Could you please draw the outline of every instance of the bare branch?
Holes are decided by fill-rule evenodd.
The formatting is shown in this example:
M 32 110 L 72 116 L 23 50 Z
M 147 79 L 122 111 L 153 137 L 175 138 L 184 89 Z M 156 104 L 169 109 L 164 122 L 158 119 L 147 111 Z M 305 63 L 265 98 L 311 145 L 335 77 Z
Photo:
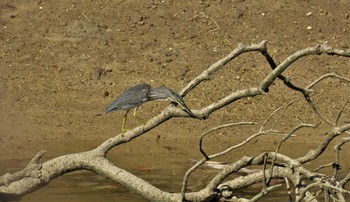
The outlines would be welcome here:
M 339 185 L 342 187 L 344 187 L 346 183 L 347 184 L 350 180 L 350 171 L 340 182 L 339 180 Z
M 289 200 L 287 201 L 292 201 L 292 196 L 291 189 L 289 181 L 287 177 L 284 177 L 284 180 L 286 184 L 287 192 Z
M 204 151 L 202 147 L 202 142 L 204 137 L 205 137 L 209 134 L 215 131 L 225 128 L 234 126 L 243 125 L 254 125 L 257 123 L 251 122 L 241 122 L 237 123 L 233 123 L 221 125 L 210 129 L 202 134 L 200 138 L 199 145 L 200 152 L 202 153 L 207 160 L 209 160 L 209 158 L 205 152 Z
M 348 138 L 342 138 L 340 142 L 339 143 L 335 145 L 334 149 L 335 155 L 335 162 L 333 164 L 334 172 L 333 179 L 337 179 L 336 178 L 338 174 L 339 169 L 340 171 L 340 161 L 339 163 L 340 155 L 340 151 L 342 146 L 347 143 L 350 142 L 350 137 L 346 137 Z
M 350 79 L 347 78 L 339 75 L 335 73 L 327 73 L 329 74 L 325 74 L 320 77 L 307 86 L 306 89 L 312 90 L 310 89 L 312 88 L 317 84 L 323 80 L 327 78 L 331 78 L 332 77 L 340 79 L 338 80 L 343 80 L 349 82 L 350 82 Z
M 336 137 L 346 131 L 350 129 L 350 124 L 347 124 L 340 127 L 336 127 L 334 128 L 329 132 L 327 134 L 324 139 L 315 150 L 311 150 L 304 156 L 297 159 L 295 159 L 301 163 L 305 163 L 315 159 L 316 158 L 325 151 L 331 141 Z
M 301 50 L 298 51 L 288 57 L 280 64 L 262 81 L 259 86 L 260 89 L 267 89 L 278 76 L 287 68 L 293 63 L 299 59 L 306 56 L 310 55 L 321 54 L 334 55 L 346 57 L 350 57 L 350 51 L 335 49 L 325 44 L 321 45 L 318 45 L 314 47 L 308 48 Z
M 212 132 L 225 128 L 240 125 L 254 125 L 257 123 L 249 122 L 242 122 L 238 123 L 233 123 L 222 125 L 219 126 L 211 129 L 203 133 L 201 136 L 199 145 L 201 153 L 203 154 L 205 158 L 201 160 L 191 167 L 185 174 L 183 181 L 182 190 L 181 188 L 181 193 L 183 197 L 184 198 L 186 190 L 188 179 L 191 173 L 195 170 L 200 166 L 204 164 L 204 163 L 211 158 L 207 156 L 207 155 L 202 148 L 202 141 L 204 137 Z
M 261 125 L 259 132 L 263 132 L 264 130 L 265 125 L 268 123 L 268 122 L 273 116 L 275 114 L 279 111 L 283 109 L 284 108 L 278 108 L 272 112 L 265 120 Z
M 267 187 L 264 189 L 258 194 L 253 197 L 250 201 L 252 202 L 260 200 L 261 198 L 265 196 L 269 193 L 282 186 L 282 184 L 278 184 L 276 185 L 272 185 L 274 186 Z
M 324 168 L 328 167 L 332 167 L 333 165 L 333 163 L 327 163 L 329 164 L 321 165 L 313 170 L 312 171 L 312 172 L 316 172 Z
M 311 97 L 308 95 L 309 96 L 305 96 L 305 98 L 315 113 L 324 121 L 333 126 L 336 126 L 338 123 L 339 116 L 341 115 L 342 109 L 335 122 L 336 123 L 334 123 L 325 117 L 318 111 L 316 106 L 313 101 Z M 350 79 L 349 79 L 345 77 L 340 76 L 334 73 L 331 73 L 323 75 L 314 81 L 305 88 L 308 89 L 311 93 L 311 88 L 312 88 L 317 84 L 323 80 L 327 78 L 333 77 L 342 80 L 349 82 L 350 82 Z M 344 108 L 345 104 L 343 107 Z
M 290 80 L 281 74 L 277 76 L 279 77 L 278 78 L 283 81 L 286 86 L 294 90 L 301 92 L 303 94 L 308 94 L 308 91 L 300 87 L 296 86 L 290 82 Z M 267 61 L 270 65 L 270 67 L 274 70 L 277 66 L 277 65 L 273 59 L 267 51 L 267 49 L 264 50 L 260 52 L 263 54 Z
M 287 103 L 285 107 L 283 107 L 283 111 L 282 112 L 276 120 L 275 122 L 271 127 L 271 129 L 275 127 L 275 126 L 285 113 L 288 108 L 294 103 L 294 101 L 290 101 L 292 102 Z
M 261 51 L 266 50 L 266 45 L 267 41 L 262 41 L 262 42 L 258 44 L 254 44 L 247 46 L 244 45 L 240 43 L 237 46 L 232 52 L 225 57 L 221 59 L 215 63 L 211 65 L 208 69 L 204 71 L 199 75 L 191 81 L 188 84 L 181 92 L 180 90 L 180 94 L 184 96 L 199 84 L 203 81 L 208 79 L 212 74 L 220 69 L 232 60 L 237 57 L 243 53 L 255 51 Z
M 270 173 L 270 176 L 273 176 L 273 168 L 275 164 L 276 158 L 276 156 L 280 149 L 282 145 L 286 140 L 290 138 L 292 134 L 293 134 L 299 130 L 303 128 L 309 127 L 314 128 L 318 127 L 320 125 L 306 124 L 301 124 L 296 127 L 289 133 L 281 139 L 277 148 L 276 147 L 275 155 L 272 160 L 271 167 L 271 169 L 269 169 Z M 270 177 L 267 181 L 267 186 L 270 183 L 271 179 Z
M 339 112 L 335 122 L 335 125 L 338 125 L 339 119 L 341 118 L 341 114 L 342 115 L 346 105 L 347 105 L 350 99 L 347 99 L 345 103 L 343 105 L 340 111 Z
M 318 110 L 311 97 L 307 97 L 306 99 L 310 106 L 313 110 L 316 115 L 322 120 L 330 125 L 334 126 L 336 125 L 331 122 L 333 121 L 331 121 L 322 115 Z
M 13 174 L 10 174 L 8 173 L 3 176 L 0 177 L 0 186 L 3 185 L 7 186 L 12 182 L 20 180 L 24 178 L 30 178 L 28 177 L 35 178 L 40 178 L 41 176 L 41 164 L 38 162 L 46 151 L 44 150 L 40 150 L 33 158 L 24 169 L 20 171 Z
M 272 116 L 280 110 L 284 109 L 282 113 L 282 116 L 285 111 L 293 102 L 293 101 L 289 103 L 283 108 L 279 108 L 272 112 L 268 117 L 263 123 L 258 133 L 254 134 L 249 137 L 244 141 L 240 143 L 230 147 L 227 149 L 221 152 L 208 156 L 204 151 L 202 147 L 202 141 L 204 137 L 212 132 L 228 127 L 240 125 L 254 125 L 257 123 L 249 122 L 244 122 L 227 124 L 216 127 L 213 128 L 207 131 L 202 134 L 199 142 L 200 150 L 200 151 L 203 155 L 205 158 L 198 162 L 187 171 L 184 177 L 183 184 L 181 192 L 184 197 L 187 185 L 187 183 L 188 179 L 191 173 L 200 166 L 204 164 L 206 160 L 212 159 L 225 154 L 229 152 L 233 149 L 240 147 L 247 143 L 254 138 L 260 136 L 260 135 L 269 133 L 276 134 L 280 134 L 276 131 L 270 130 L 265 132 L 263 131 L 262 130 L 264 126 Z M 287 137 L 289 137 L 293 134 L 289 134 L 289 136 Z M 296 128 L 296 130 L 291 133 L 293 133 L 297 130 Z M 300 126 L 300 128 L 303 127 L 303 126 Z M 304 126 L 306 127 L 309 125 Z
M 334 191 L 338 193 L 349 193 L 349 191 L 345 190 L 340 187 L 335 186 L 331 185 L 330 184 L 326 182 L 318 181 L 319 182 L 315 182 L 308 185 L 304 188 L 302 188 L 300 193 L 298 197 L 296 198 L 296 202 L 298 202 L 302 200 L 306 193 L 307 192 L 311 190 L 312 188 L 319 187 L 323 188 L 325 190 Z

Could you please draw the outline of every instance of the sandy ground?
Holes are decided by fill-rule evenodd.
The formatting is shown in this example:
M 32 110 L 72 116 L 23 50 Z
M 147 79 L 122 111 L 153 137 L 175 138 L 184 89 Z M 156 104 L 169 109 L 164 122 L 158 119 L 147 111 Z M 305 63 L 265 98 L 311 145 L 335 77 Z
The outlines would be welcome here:
M 326 42 L 335 48 L 350 49 L 350 4 L 347 0 L 331 1 L 283 1 L 269 0 L 264 2 L 243 0 L 226 1 L 88 1 L 24 1 L 7 1 L 0 3 L 0 156 L 8 164 L 0 166 L 4 172 L 23 165 L 40 149 L 47 149 L 46 159 L 63 154 L 91 149 L 120 131 L 123 112 L 105 114 L 105 107 L 122 91 L 140 82 L 145 82 L 155 86 L 165 85 L 178 91 L 210 65 L 233 50 L 238 43 L 250 44 L 268 40 L 268 51 L 280 62 L 295 51 Z M 198 138 L 203 131 L 220 124 L 243 121 L 262 123 L 273 110 L 293 100 L 294 104 L 276 126 L 278 130 L 287 131 L 301 122 L 316 123 L 316 119 L 299 93 L 293 92 L 278 81 L 271 88 L 269 93 L 263 96 L 238 101 L 211 115 L 208 120 L 173 119 L 128 144 L 116 148 L 111 154 L 122 167 L 129 168 L 140 166 L 167 168 L 168 162 L 184 163 L 191 159 L 200 157 L 197 147 Z M 186 100 L 189 108 L 198 109 L 236 90 L 257 85 L 271 70 L 260 53 L 251 53 L 242 56 L 229 64 L 187 95 Z M 350 60 L 331 56 L 312 56 L 299 61 L 289 68 L 285 73 L 296 85 L 305 86 L 325 73 L 334 72 L 349 77 Z M 333 120 L 349 94 L 348 84 L 335 80 L 328 80 L 317 87 L 314 97 L 321 112 Z M 243 127 L 225 131 L 207 138 L 208 151 L 216 151 L 236 143 L 258 129 Z M 288 154 L 298 156 L 314 146 L 326 127 L 316 131 L 307 131 L 292 140 L 283 150 Z M 219 160 L 236 159 L 243 155 L 251 155 L 274 149 L 279 137 L 259 138 L 231 156 Z M 169 102 L 154 102 L 143 105 L 138 114 L 146 119 L 158 114 Z M 131 119 L 127 128 L 137 126 L 138 122 Z

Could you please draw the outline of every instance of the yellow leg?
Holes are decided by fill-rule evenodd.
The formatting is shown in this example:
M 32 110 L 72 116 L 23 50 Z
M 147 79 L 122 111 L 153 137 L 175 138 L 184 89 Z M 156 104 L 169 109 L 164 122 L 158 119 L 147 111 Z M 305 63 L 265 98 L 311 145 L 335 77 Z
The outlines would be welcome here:
M 126 112 L 123 118 L 122 127 L 122 134 L 126 133 L 125 132 L 125 126 L 127 118 L 127 115 L 129 111 L 126 111 Z

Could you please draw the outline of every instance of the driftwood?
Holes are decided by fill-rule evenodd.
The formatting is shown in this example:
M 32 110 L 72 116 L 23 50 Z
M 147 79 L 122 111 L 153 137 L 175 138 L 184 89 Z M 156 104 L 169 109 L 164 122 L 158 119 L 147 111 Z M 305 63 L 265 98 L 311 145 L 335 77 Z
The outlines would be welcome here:
M 312 98 L 312 88 L 327 78 L 338 79 L 349 82 L 348 78 L 332 73 L 324 75 L 304 87 L 296 86 L 281 74 L 296 61 L 306 56 L 323 54 L 344 57 L 350 57 L 350 51 L 335 49 L 325 44 L 300 50 L 291 55 L 277 65 L 267 51 L 266 40 L 258 44 L 247 45 L 239 44 L 230 54 L 213 64 L 190 82 L 180 93 L 184 96 L 234 59 L 247 52 L 260 52 L 265 58 L 272 70 L 257 86 L 233 92 L 218 100 L 200 109 L 193 110 L 195 117 L 191 117 L 185 112 L 171 105 L 165 109 L 158 115 L 151 119 L 143 126 L 139 126 L 123 134 L 118 135 L 107 140 L 93 150 L 84 152 L 65 155 L 40 163 L 40 157 L 45 153 L 41 150 L 23 170 L 13 174 L 5 174 L 0 179 L 0 200 L 5 201 L 18 199 L 48 184 L 52 180 L 66 173 L 82 170 L 88 170 L 103 176 L 124 186 L 150 201 L 209 201 L 215 199 L 234 201 L 257 201 L 283 184 L 287 184 L 288 194 L 291 200 L 300 201 L 317 201 L 317 196 L 321 194 L 327 199 L 332 198 L 345 202 L 345 196 L 350 192 L 343 187 L 350 181 L 350 173 L 342 179 L 338 178 L 340 148 L 350 141 L 348 137 L 341 138 L 335 149 L 336 156 L 335 161 L 311 171 L 304 167 L 305 163 L 310 162 L 319 157 L 336 137 L 346 134 L 350 127 L 350 123 L 340 124 L 339 119 L 347 102 L 343 106 L 335 120 L 325 117 L 317 109 Z M 282 80 L 285 85 L 292 91 L 299 91 L 319 119 L 319 122 L 311 124 L 305 123 L 296 126 L 287 133 L 283 133 L 273 129 L 266 129 L 265 126 L 272 116 L 282 115 L 286 109 L 292 106 L 292 102 L 276 110 L 260 125 L 260 129 L 244 141 L 215 154 L 207 154 L 201 142 L 207 135 L 223 128 L 234 127 L 240 125 L 255 125 L 259 123 L 249 122 L 242 122 L 222 125 L 203 133 L 202 137 L 199 143 L 203 158 L 197 162 L 189 169 L 184 177 L 182 190 L 177 193 L 169 193 L 161 190 L 147 182 L 111 163 L 106 157 L 107 152 L 117 146 L 128 142 L 174 117 L 196 118 L 200 120 L 209 118 L 210 114 L 242 98 L 268 95 L 269 87 L 278 79 Z M 246 156 L 235 162 L 226 164 L 204 188 L 195 192 L 186 192 L 188 178 L 193 171 L 208 161 L 227 153 L 259 136 L 265 134 L 280 135 L 281 139 L 275 151 L 263 153 L 257 156 L 251 157 Z M 279 150 L 285 141 L 305 128 L 317 128 L 322 122 L 329 125 L 330 129 L 318 147 L 310 151 L 300 158 L 294 159 L 280 153 Z M 252 185 L 257 183 L 262 183 L 263 187 L 260 193 L 249 199 L 235 196 L 234 190 Z M 226 182 L 228 176 L 250 165 L 261 165 L 262 169 L 256 172 L 248 173 L 244 176 Z M 318 171 L 327 166 L 334 167 L 334 176 L 327 176 Z M 280 183 L 270 185 L 273 178 L 285 179 Z M 291 182 L 295 186 L 294 194 L 291 193 Z

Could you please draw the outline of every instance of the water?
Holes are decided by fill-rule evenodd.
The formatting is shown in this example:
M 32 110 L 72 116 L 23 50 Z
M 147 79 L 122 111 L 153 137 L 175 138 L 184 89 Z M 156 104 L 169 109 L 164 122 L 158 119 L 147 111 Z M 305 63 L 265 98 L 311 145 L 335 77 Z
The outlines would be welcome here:
M 106 201 L 121 201 L 140 202 L 144 202 L 145 200 L 137 195 L 130 192 L 125 188 L 104 178 L 93 173 L 87 172 L 77 172 L 65 175 L 54 180 L 47 186 L 33 193 L 26 196 L 21 200 L 24 202 L 41 201 L 62 202 L 60 201 L 71 202 L 76 202 L 83 201 L 87 202 Z
M 146 200 L 122 186 L 94 173 L 87 171 L 75 171 L 77 172 L 68 173 L 53 180 L 46 186 L 34 192 L 23 197 L 21 201 L 26 202 L 44 202 L 48 201 L 55 202 L 59 202 L 63 201 L 68 202 L 93 202 L 98 201 L 102 202 L 113 201 L 119 201 L 142 202 L 146 201 Z M 159 188 L 171 192 L 180 192 L 182 183 L 183 175 L 191 164 L 186 165 L 174 162 L 166 167 L 173 168 L 169 170 L 159 169 L 150 169 L 148 170 L 143 167 L 130 167 L 129 171 L 154 185 Z M 200 168 L 198 172 L 194 173 L 191 178 L 189 185 L 188 190 L 194 191 L 203 188 L 206 184 L 217 171 L 217 170 L 206 168 Z M 4 160 L 0 161 L 0 165 L 5 165 L 7 171 L 12 172 L 21 169 L 18 165 L 25 165 L 28 160 Z M 272 194 L 265 198 L 263 201 L 278 201 L 282 198 L 286 198 L 283 188 L 280 191 Z M 237 192 L 241 196 L 250 197 L 255 194 L 258 193 L 261 187 L 258 184 L 255 188 Z M 3 173 L 3 168 L 0 172 Z M 13 167 L 6 167 L 11 165 Z
M 201 159 L 201 155 L 191 142 L 176 142 L 172 144 L 168 142 L 161 143 L 149 142 L 145 145 L 145 140 L 136 140 L 126 144 L 120 145 L 107 154 L 107 158 L 114 162 L 118 166 L 149 182 L 153 185 L 165 191 L 172 192 L 180 192 L 184 174 L 193 164 L 191 158 L 196 159 Z M 47 186 L 43 187 L 36 191 L 23 197 L 21 201 L 28 202 L 34 201 L 39 202 L 49 201 L 54 202 L 59 201 L 72 202 L 119 201 L 142 202 L 146 200 L 128 190 L 124 187 L 92 172 L 84 171 L 76 171 L 78 172 L 69 173 L 52 180 Z M 35 154 L 39 148 L 32 147 L 31 151 L 26 151 L 29 147 L 22 146 L 14 150 L 15 154 L 5 153 L 0 160 L 0 174 L 7 172 L 13 173 L 25 167 L 26 165 Z M 42 162 L 60 155 L 89 150 L 99 144 L 98 142 L 88 142 L 83 143 L 73 142 L 60 143 L 54 142 L 45 144 L 45 148 L 50 148 L 43 158 Z M 205 187 L 208 182 L 218 171 L 213 169 L 201 168 L 191 176 L 188 191 L 197 191 Z M 225 159 L 232 162 L 246 154 L 246 151 L 250 151 L 251 156 L 255 155 L 267 148 L 261 147 L 254 147 L 255 146 L 235 151 Z M 284 186 L 281 189 L 265 197 L 262 201 L 287 201 L 286 190 Z M 257 193 L 261 190 L 261 185 L 259 184 L 248 189 L 237 193 L 242 196 L 250 197 Z M 293 149 L 289 152 L 296 155 L 303 150 L 308 149 L 305 145 L 297 144 L 300 146 L 288 147 Z M 331 152 L 317 163 L 324 164 L 334 158 Z M 347 166 L 344 154 L 342 160 L 345 169 Z

